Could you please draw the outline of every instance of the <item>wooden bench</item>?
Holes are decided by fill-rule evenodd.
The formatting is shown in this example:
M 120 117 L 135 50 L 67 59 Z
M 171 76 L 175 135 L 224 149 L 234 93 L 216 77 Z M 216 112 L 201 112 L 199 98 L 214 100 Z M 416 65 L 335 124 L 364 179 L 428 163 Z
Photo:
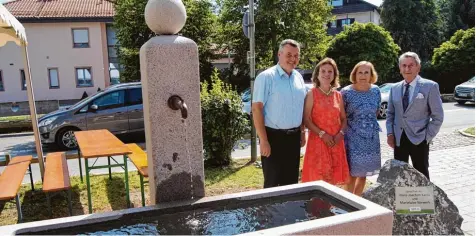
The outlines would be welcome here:
M 18 193 L 24 176 L 30 167 L 30 176 L 31 174 L 31 170 L 30 163 L 31 165 L 32 156 L 19 156 L 10 160 L 8 164 L 5 168 L 3 172 L 0 176 L 0 201 L 10 201 L 14 200 L 16 204 L 17 211 L 18 217 L 18 222 L 23 222 L 23 217 L 21 207 L 20 198 Z
M 66 157 L 65 152 L 56 152 L 47 154 L 46 158 L 46 162 L 44 178 L 43 185 L 43 191 L 46 195 L 50 215 L 52 214 L 51 207 L 50 194 L 53 193 L 63 191 L 68 191 L 68 203 L 69 213 L 71 217 L 72 215 L 71 190 L 71 186 L 70 179 Z
M 132 152 L 132 154 L 128 154 L 128 158 L 130 159 L 137 169 L 140 177 L 141 196 L 142 200 L 142 206 L 145 206 L 145 202 L 144 185 L 146 183 L 148 183 L 148 181 L 144 181 L 144 177 L 148 179 L 148 171 L 147 154 L 143 151 L 141 147 L 134 143 L 130 143 L 132 144 L 126 144 L 126 145 Z
M 5 152 L 0 152 L 0 166 L 7 166 L 10 162 L 11 159 L 9 153 Z M 29 168 L 29 170 L 24 174 L 29 174 L 30 176 L 31 187 L 33 191 L 35 190 L 34 187 L 34 185 L 32 173 L 31 164 L 36 162 L 39 160 L 31 158 Z M 20 158 L 20 159 L 14 161 L 17 162 L 25 160 L 25 158 L 30 159 L 29 156 L 19 156 L 14 158 Z M 2 157 L 4 158 L 1 158 Z

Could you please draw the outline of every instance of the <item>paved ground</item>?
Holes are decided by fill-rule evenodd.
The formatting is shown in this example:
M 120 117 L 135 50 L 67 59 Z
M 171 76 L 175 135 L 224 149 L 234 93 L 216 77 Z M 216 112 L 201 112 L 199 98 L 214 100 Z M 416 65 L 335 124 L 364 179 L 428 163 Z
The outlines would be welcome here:
M 458 208 L 460 213 L 464 219 L 462 229 L 466 235 L 475 235 L 475 151 L 474 138 L 471 139 L 474 144 L 445 149 L 442 149 L 435 145 L 432 146 L 430 153 L 430 165 L 429 169 L 431 181 L 443 190 Z M 444 139 L 449 143 L 453 143 L 454 147 L 458 145 L 458 139 Z M 391 158 L 391 155 L 383 156 L 382 163 Z M 376 182 L 377 176 L 368 179 L 372 182 Z M 463 144 L 466 142 L 460 142 Z

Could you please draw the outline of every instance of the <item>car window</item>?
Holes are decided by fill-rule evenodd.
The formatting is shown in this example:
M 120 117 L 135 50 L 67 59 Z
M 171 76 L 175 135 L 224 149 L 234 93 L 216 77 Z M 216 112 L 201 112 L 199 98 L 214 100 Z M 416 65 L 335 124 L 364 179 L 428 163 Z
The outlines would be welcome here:
M 108 93 L 96 99 L 92 104 L 97 105 L 99 110 L 109 109 L 123 106 L 124 104 L 124 90 L 121 90 L 109 93 Z
M 79 110 L 79 113 L 84 113 L 88 111 L 89 106 L 87 105 L 85 106 Z
M 141 88 L 135 88 L 127 90 L 128 91 L 128 95 L 127 104 L 130 105 L 134 105 L 141 104 L 143 103 L 142 94 Z
M 474 82 L 475 81 L 475 77 L 471 78 L 468 82 Z
M 306 73 L 302 75 L 303 79 L 306 83 L 311 83 L 312 81 L 312 73 Z
M 380 88 L 381 93 L 388 93 L 390 91 L 392 84 L 386 84 L 386 85 Z
M 249 102 L 251 99 L 251 90 L 252 89 L 248 88 L 244 90 L 241 95 L 241 98 L 243 102 Z

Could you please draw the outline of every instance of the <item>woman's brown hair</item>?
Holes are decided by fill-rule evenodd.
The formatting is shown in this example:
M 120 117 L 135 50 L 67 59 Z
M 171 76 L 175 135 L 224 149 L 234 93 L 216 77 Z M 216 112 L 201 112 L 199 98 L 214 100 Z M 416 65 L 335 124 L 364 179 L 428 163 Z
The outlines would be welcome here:
M 334 71 L 334 78 L 331 82 L 331 84 L 330 84 L 332 88 L 336 88 L 340 87 L 339 80 L 339 72 L 335 61 L 331 58 L 325 58 L 319 62 L 316 66 L 313 72 L 312 77 L 312 83 L 313 81 L 315 87 L 320 86 L 320 83 L 318 77 L 320 69 L 320 67 L 327 64 L 332 66 Z

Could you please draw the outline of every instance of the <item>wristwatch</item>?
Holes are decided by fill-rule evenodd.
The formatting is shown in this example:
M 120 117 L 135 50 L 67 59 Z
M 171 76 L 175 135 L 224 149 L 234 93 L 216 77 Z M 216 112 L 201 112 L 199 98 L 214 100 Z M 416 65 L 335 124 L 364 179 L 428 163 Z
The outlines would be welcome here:
M 319 138 L 323 138 L 322 137 L 326 132 L 322 130 L 318 133 Z

